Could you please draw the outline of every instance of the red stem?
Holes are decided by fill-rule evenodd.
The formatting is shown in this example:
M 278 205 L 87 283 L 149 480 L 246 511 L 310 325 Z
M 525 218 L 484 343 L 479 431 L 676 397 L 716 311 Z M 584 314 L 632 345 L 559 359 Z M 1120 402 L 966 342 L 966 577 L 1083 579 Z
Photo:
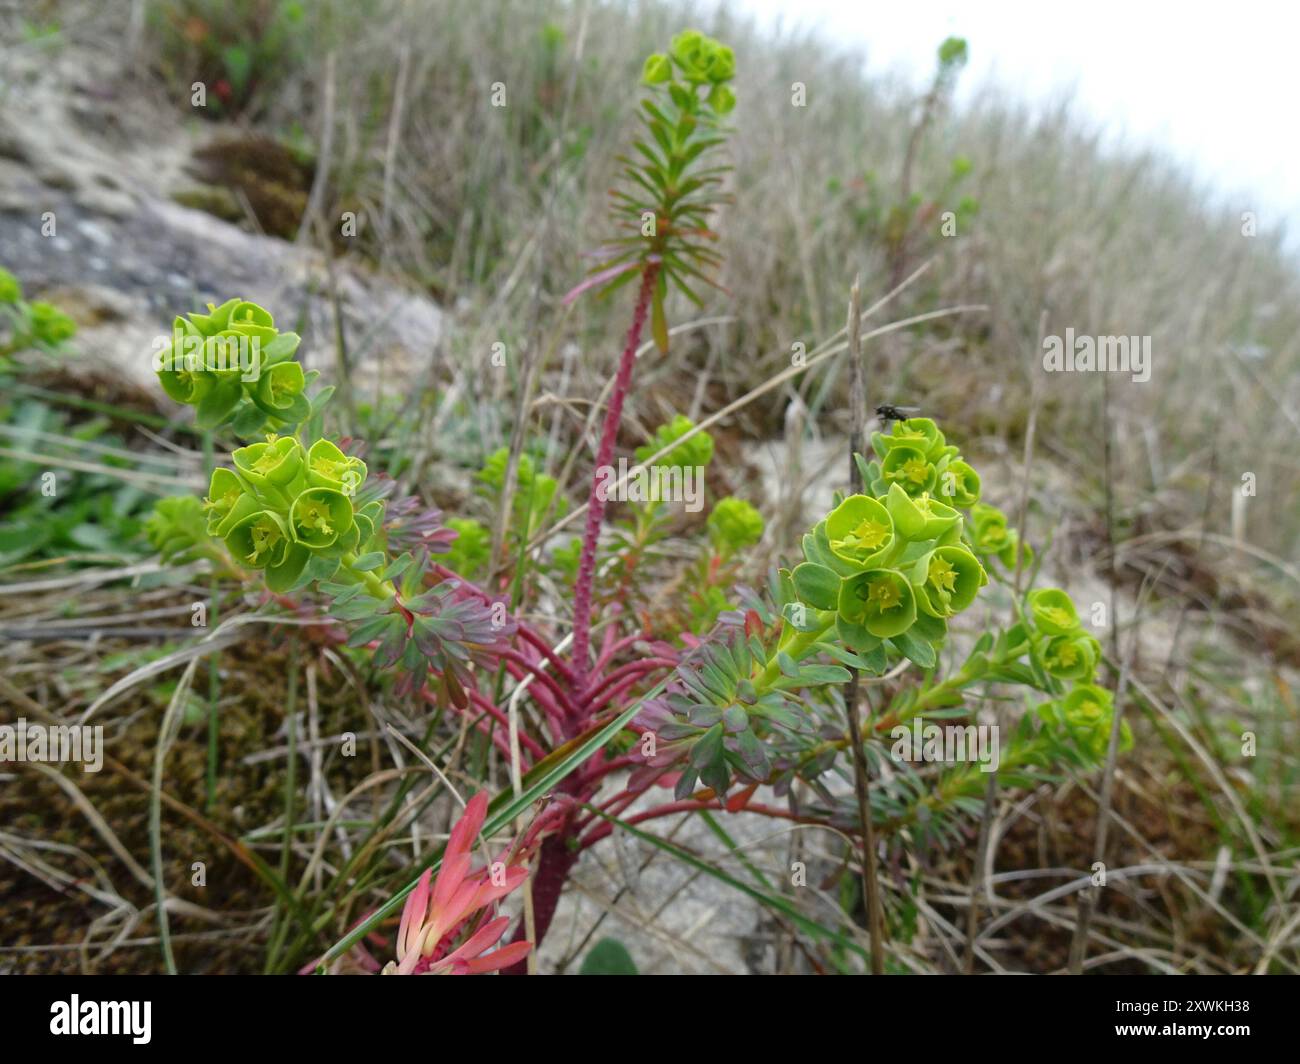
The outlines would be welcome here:
M 662 658 L 646 658 L 623 665 L 592 686 L 584 701 L 584 707 L 589 713 L 598 708 L 595 700 L 617 684 L 629 678 L 638 679 L 644 674 L 660 668 L 675 669 L 678 663 L 672 659 Z
M 538 683 L 531 688 L 529 693 L 550 710 L 558 714 L 572 714 L 576 711 L 567 694 L 550 675 L 515 651 L 507 649 L 496 653 L 509 666 L 514 664 L 515 668 L 510 670 L 514 675 L 516 669 L 531 674 Z M 543 701 L 542 695 L 549 696 Z
M 622 681 L 615 686 L 605 691 L 597 700 L 589 702 L 584 709 L 592 718 L 610 704 L 618 701 L 630 692 L 642 679 L 638 676 L 633 676 Z
M 589 665 L 591 607 L 597 543 L 607 503 L 597 490 L 601 480 L 593 473 L 581 556 L 575 587 L 573 662 L 577 693 L 584 694 Z M 641 335 L 645 324 L 660 266 L 653 261 L 645 266 L 631 324 L 629 329 L 611 395 L 595 460 L 595 470 L 611 465 L 623 406 L 629 389 Z
M 647 638 L 649 634 L 645 631 L 638 631 L 620 638 L 606 646 L 598 657 L 594 671 L 600 671 L 623 650 L 633 646 L 638 641 Z
M 583 770 L 582 777 L 584 785 L 589 785 L 601 779 L 610 773 L 624 768 L 633 767 L 637 768 L 642 767 L 646 764 L 645 758 L 639 752 L 632 754 L 622 755 L 600 763 L 591 765 Z
M 508 719 L 489 701 L 472 688 L 467 688 L 466 692 L 474 706 L 483 711 L 488 719 L 479 719 L 476 723 L 479 730 L 494 743 L 508 760 L 512 755 L 507 736 L 497 734 L 493 722 L 500 723 L 508 729 Z M 521 745 L 538 748 L 532 751 L 538 760 L 546 753 L 532 739 L 521 734 Z M 439 698 L 425 686 L 421 689 L 420 694 L 429 705 L 438 705 Z M 456 712 L 468 712 L 467 708 Z

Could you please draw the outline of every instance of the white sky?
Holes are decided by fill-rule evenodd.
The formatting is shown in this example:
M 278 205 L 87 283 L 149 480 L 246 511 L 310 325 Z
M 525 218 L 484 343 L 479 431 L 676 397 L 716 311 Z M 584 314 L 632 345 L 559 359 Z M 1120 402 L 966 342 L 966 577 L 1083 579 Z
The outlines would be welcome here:
M 937 45 L 948 34 L 967 37 L 972 58 L 962 77 L 959 98 L 990 79 L 1031 102 L 1071 90 L 1079 110 L 1120 141 L 1160 145 L 1235 207 L 1257 211 L 1261 230 L 1284 224 L 1294 240 L 1300 227 L 1300 6 L 1293 0 L 1235 0 L 1211 4 L 1197 0 L 1087 0 L 1066 4 L 1045 0 L 730 0 L 729 8 L 755 16 L 762 25 L 818 28 L 839 44 L 861 43 L 869 71 L 892 73 L 920 86 L 933 71 Z

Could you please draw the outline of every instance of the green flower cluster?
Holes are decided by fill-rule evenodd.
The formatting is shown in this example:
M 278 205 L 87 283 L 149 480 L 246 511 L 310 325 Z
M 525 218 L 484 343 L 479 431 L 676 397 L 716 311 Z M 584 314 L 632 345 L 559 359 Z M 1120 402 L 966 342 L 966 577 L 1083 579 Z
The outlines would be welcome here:
M 727 84 L 735 76 L 735 58 L 732 49 L 696 30 L 686 30 L 676 35 L 667 54 L 655 53 L 646 58 L 642 79 L 649 85 L 668 85 L 675 103 L 684 110 L 690 110 L 688 105 L 696 99 L 696 89 L 701 86 L 707 89 L 707 103 L 719 116 L 729 113 L 735 106 L 734 94 Z
M 671 450 L 668 454 L 658 460 L 657 465 L 704 468 L 710 463 L 714 450 L 714 439 L 708 432 L 700 432 Z M 658 427 L 649 442 L 635 449 L 634 453 L 638 463 L 643 464 L 664 448 L 672 444 L 694 428 L 694 424 L 686 415 L 676 414 L 670 421 Z
M 1016 554 L 1019 549 L 1023 554 L 1022 565 L 1027 567 L 1033 562 L 1033 550 L 1026 544 L 1021 546 L 1017 532 L 1009 527 L 1006 515 L 995 507 L 982 503 L 976 503 L 971 509 L 970 543 L 975 553 L 984 561 L 996 557 L 1006 569 L 1014 569 L 1017 563 Z
M 0 304 L 16 304 L 22 299 L 22 288 L 16 277 L 7 270 L 0 268 Z
M 481 567 L 489 560 L 491 533 L 481 522 L 471 518 L 449 518 L 445 525 L 457 533 L 444 560 L 446 565 L 468 579 L 473 579 Z
M 706 521 L 711 542 L 715 550 L 720 556 L 727 558 L 759 542 L 764 532 L 764 521 L 758 510 L 745 500 L 730 496 L 717 501 Z
M 1030 626 L 1029 639 L 1046 672 L 1051 676 L 1080 683 L 1090 682 L 1101 659 L 1101 646 L 1096 638 L 1083 630 L 1074 605 L 1068 594 L 1058 588 L 1044 588 L 1031 591 L 1027 600 L 1028 609 L 1027 620 Z
M 969 607 L 989 578 L 965 536 L 965 521 L 957 506 L 968 507 L 978 501 L 979 477 L 928 419 L 912 419 L 887 437 L 877 433 L 873 443 L 882 462 L 860 463 L 873 495 L 855 494 L 844 499 L 802 539 L 805 561 L 788 575 L 798 601 L 824 613 L 833 611 L 835 628 L 844 645 L 861 654 L 877 654 L 884 640 L 924 668 L 935 664 L 935 650 L 946 637 L 948 619 Z M 950 485 L 949 502 L 940 501 L 930 492 L 941 483 Z
M 208 534 L 222 539 L 233 558 L 247 569 L 264 571 L 268 588 L 279 593 L 297 587 L 313 558 L 317 559 L 307 579 L 327 579 L 342 562 L 355 569 L 359 555 L 381 549 L 376 533 L 382 526 L 383 505 L 375 501 L 356 510 L 352 501 L 367 476 L 364 462 L 343 452 L 329 440 L 319 439 L 307 449 L 295 438 L 270 435 L 263 441 L 233 451 L 234 469 L 218 468 L 213 471 L 206 503 Z
M 567 500 L 558 494 L 558 483 L 555 478 L 539 471 L 533 458 L 525 452 L 520 454 L 517 463 L 512 510 L 512 519 L 509 530 L 511 543 L 529 539 L 539 530 L 547 516 L 562 516 L 567 509 Z M 502 447 L 488 456 L 477 477 L 491 499 L 498 500 L 504 489 L 509 460 L 509 448 Z
M 1090 762 L 1098 762 L 1106 756 L 1115 711 L 1112 692 L 1093 684 L 1087 683 L 1077 685 L 1062 698 L 1046 703 L 1038 708 L 1038 716 L 1058 735 L 1068 740 Z M 1127 721 L 1120 721 L 1120 751 L 1129 751 L 1133 745 L 1132 732 Z
M 145 521 L 144 530 L 151 547 L 159 553 L 164 561 L 178 564 L 194 560 L 203 555 L 210 541 L 206 532 L 206 517 L 202 503 L 192 495 L 164 497 L 155 503 L 153 511 Z
M 898 485 L 909 497 L 936 496 L 952 507 L 967 509 L 978 503 L 981 489 L 980 478 L 973 468 L 962 459 L 958 447 L 948 444 L 934 421 L 927 417 L 893 422 L 891 434 L 873 433 L 871 442 L 877 458 L 866 465 L 863 475 L 873 495 L 879 498 L 887 494 L 892 485 Z
M 71 317 L 52 304 L 38 301 L 28 304 L 28 322 L 32 338 L 37 344 L 52 347 L 68 341 L 76 332 L 76 325 Z
M 310 416 L 313 408 L 304 391 L 316 374 L 306 374 L 294 358 L 301 339 L 296 333 L 278 331 L 269 312 L 257 304 L 236 298 L 217 306 L 209 303 L 207 312 L 175 317 L 171 339 L 158 353 L 154 362 L 161 386 L 174 401 L 196 407 L 196 421 L 201 427 L 212 428 L 228 424 L 237 435 L 246 438 L 300 423 Z
M 434 679 L 454 705 L 466 707 L 471 662 L 486 661 L 514 631 L 513 623 L 454 579 L 427 586 L 426 554 L 390 556 L 382 487 L 366 490 L 367 465 L 323 437 L 307 446 L 299 436 L 267 432 L 262 440 L 234 450 L 232 466 L 213 470 L 206 500 L 170 499 L 158 503 L 147 529 L 151 542 L 170 561 L 203 556 L 262 574 L 267 588 L 278 594 L 314 587 L 332 599 L 328 614 L 351 627 L 348 646 L 372 646 L 373 664 L 380 670 L 396 669 L 399 694 Z M 226 424 L 247 439 L 250 425 L 298 422 L 317 412 L 330 393 L 324 388 L 310 404 L 302 396 L 309 379 L 293 359 L 299 337 L 276 331 L 269 313 L 253 304 L 233 299 L 208 313 L 178 318 L 169 354 L 199 355 L 197 364 L 163 364 L 158 372 L 170 394 L 199 407 L 199 421 Z M 428 529 L 423 542 L 433 546 L 438 514 L 416 515 L 415 525 Z M 246 353 L 257 352 L 256 375 L 247 375 Z M 505 454 L 492 461 L 490 469 L 504 472 Z M 225 357 L 225 364 L 207 364 L 208 356 Z M 224 542 L 225 552 L 216 551 L 214 539 Z M 232 367 L 231 348 L 240 356 Z
M 77 330 L 75 320 L 49 302 L 24 300 L 21 284 L 12 273 L 0 267 L 0 322 L 8 321 L 11 334 L 8 341 L 0 340 L 0 355 L 32 347 L 48 350 L 56 348 L 74 336 Z

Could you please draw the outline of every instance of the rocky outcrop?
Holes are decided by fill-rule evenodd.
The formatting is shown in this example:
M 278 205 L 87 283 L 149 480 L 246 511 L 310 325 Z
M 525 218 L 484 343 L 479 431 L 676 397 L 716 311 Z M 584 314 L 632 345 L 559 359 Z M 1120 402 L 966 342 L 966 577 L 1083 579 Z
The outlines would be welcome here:
M 157 97 L 157 89 L 121 78 L 112 57 L 69 46 L 58 51 L 21 47 L 6 56 L 5 107 L 0 110 L 0 264 L 19 277 L 30 295 L 55 301 L 79 321 L 76 355 L 112 365 L 135 380 L 148 381 L 153 341 L 168 331 L 173 315 L 238 295 L 263 304 L 275 314 L 278 323 L 303 334 L 302 360 L 329 375 L 337 364 L 335 313 L 339 315 L 355 388 L 365 393 L 382 384 L 389 394 L 427 361 L 445 326 L 445 316 L 433 301 L 398 278 L 380 276 L 363 261 L 344 255 L 330 264 L 319 250 L 255 232 L 174 200 L 199 201 L 190 164 L 195 151 L 218 141 L 217 126 L 186 120 L 174 102 Z

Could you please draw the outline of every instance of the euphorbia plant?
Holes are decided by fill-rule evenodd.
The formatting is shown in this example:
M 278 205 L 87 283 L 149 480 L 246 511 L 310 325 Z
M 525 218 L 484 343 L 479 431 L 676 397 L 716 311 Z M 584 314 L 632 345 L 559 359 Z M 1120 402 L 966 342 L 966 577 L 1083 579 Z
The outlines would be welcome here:
M 356 624 L 351 645 L 376 643 L 375 662 L 381 668 L 399 667 L 406 685 L 423 689 L 432 671 L 455 705 L 467 706 L 468 663 L 492 658 L 492 650 L 511 632 L 509 619 L 480 598 L 449 582 L 430 588 L 423 583 L 425 564 L 410 551 L 391 556 L 382 490 L 369 482 L 366 463 L 317 433 L 318 414 L 330 391 L 326 389 L 309 401 L 304 390 L 313 380 L 293 358 L 300 340 L 295 334 L 279 332 L 269 311 L 246 301 L 234 300 L 176 321 L 172 349 L 187 337 L 200 336 L 203 350 L 255 334 L 260 352 L 255 372 L 220 367 L 229 363 L 161 359 L 158 376 L 171 397 L 196 407 L 199 422 L 247 436 L 267 431 L 261 439 L 232 451 L 229 466 L 214 467 L 204 508 L 207 535 L 223 543 L 227 556 L 244 569 L 262 573 L 269 592 L 290 595 L 311 587 L 332 598 L 331 615 Z M 187 507 L 159 507 L 148 529 L 155 546 L 173 556 L 208 552 L 196 541 L 194 517 Z M 282 385 L 270 389 L 267 375 L 277 373 Z
M 24 300 L 21 284 L 11 273 L 0 266 L 0 366 L 4 365 L 8 356 L 30 347 L 49 352 L 57 350 L 76 334 L 76 325 L 72 318 L 49 302 Z
M 708 275 L 720 260 L 708 243 L 716 236 L 709 227 L 710 216 L 721 200 L 717 190 L 726 167 L 711 164 L 714 150 L 726 141 L 722 120 L 736 104 L 729 85 L 736 67 L 731 49 L 692 29 L 675 36 L 668 54 L 653 53 L 645 62 L 643 80 L 651 92 L 640 103 L 639 117 L 646 134 L 633 143 L 639 158 L 623 158 L 624 185 L 612 194 L 621 235 L 598 253 L 599 264 L 593 275 L 569 294 L 570 299 L 591 288 L 602 287 L 607 293 L 639 278 L 638 292 L 595 457 L 596 470 L 609 466 L 644 326 L 649 314 L 656 346 L 665 353 L 669 345 L 665 300 L 672 287 L 699 304 L 694 283 L 714 284 Z M 597 543 L 606 505 L 593 479 L 575 593 L 573 667 L 581 685 L 589 672 L 590 610 Z
M 971 721 L 982 704 L 1028 690 L 1043 705 L 1021 716 L 997 761 L 1004 786 L 1027 786 L 1063 766 L 1088 768 L 1103 756 L 1115 709 L 1107 691 L 1095 683 L 1101 653 L 1066 593 L 1049 587 L 1024 594 L 997 569 L 1017 573 L 1031 555 L 1000 512 L 981 502 L 982 479 L 932 419 L 913 418 L 872 436 L 872 454 L 856 456 L 865 490 L 839 498 L 801 539 L 799 564 L 776 569 L 761 592 L 736 586 L 747 552 L 764 533 L 760 513 L 742 499 L 720 499 L 697 531 L 698 549 L 657 554 L 670 532 L 670 505 L 662 499 L 631 503 L 616 519 L 608 587 L 594 581 L 605 494 L 597 489 L 613 457 L 620 414 L 646 318 L 665 344 L 664 296 L 717 261 L 703 243 L 718 170 L 702 166 L 730 106 L 731 52 L 697 33 L 684 34 L 646 64 L 645 79 L 658 96 L 642 103 L 649 138 L 617 201 L 638 224 L 584 287 L 641 280 L 596 459 L 586 529 L 573 578 L 573 656 L 561 657 L 564 628 L 512 617 L 496 586 L 478 588 L 463 571 L 486 561 L 486 528 L 453 518 L 462 540 L 408 500 L 386 505 L 387 483 L 372 477 L 354 444 L 323 436 L 312 376 L 294 368 L 297 338 L 278 331 L 268 311 L 239 300 L 178 322 L 177 334 L 222 343 L 253 337 L 273 353 L 271 384 L 197 367 L 162 370 L 169 394 L 198 408 L 203 422 L 251 439 L 213 472 L 204 507 L 172 499 L 159 506 L 149 534 L 170 558 L 208 557 L 264 585 L 274 598 L 348 627 L 348 644 L 382 670 L 401 666 L 395 691 L 459 713 L 521 771 L 520 798 L 502 794 L 489 811 L 475 798 L 469 819 L 498 831 L 545 794 L 516 851 L 536 860 L 530 889 L 537 942 L 548 932 L 568 875 L 583 851 L 618 828 L 683 813 L 721 809 L 831 826 L 859 838 L 863 825 L 847 786 L 852 764 L 841 693 L 852 669 L 875 680 L 876 701 L 863 740 L 876 765 L 895 730 L 930 717 Z M 457 829 L 432 888 L 437 847 L 420 854 L 404 885 L 324 954 L 328 964 L 407 904 L 394 948 L 396 971 L 522 969 L 524 926 L 491 958 L 474 958 L 501 937 L 505 924 L 463 919 L 522 882 L 523 858 L 496 884 L 467 880 L 466 830 Z M 977 763 L 915 764 L 905 759 L 872 783 L 869 816 L 885 846 L 954 842 L 979 808 L 985 780 Z M 522 556 L 559 486 L 521 455 L 508 556 Z M 658 429 L 637 458 L 701 472 L 713 455 L 710 437 L 680 415 Z M 958 664 L 950 637 L 992 581 L 1007 585 L 1015 613 L 1010 625 L 972 634 Z M 503 451 L 490 457 L 479 479 L 489 496 L 500 498 L 508 461 Z M 305 922 L 295 949 L 315 956 L 329 914 Z M 672 787 L 672 799 L 621 817 L 654 787 Z M 597 594 L 604 624 L 598 647 L 591 646 L 590 613 Z M 355 857 L 347 858 L 336 882 L 339 891 L 354 891 Z M 565 574 L 572 558 L 564 547 L 551 553 L 551 576 Z M 650 582 L 674 595 L 646 593 Z M 849 965 L 841 950 L 828 964 Z

